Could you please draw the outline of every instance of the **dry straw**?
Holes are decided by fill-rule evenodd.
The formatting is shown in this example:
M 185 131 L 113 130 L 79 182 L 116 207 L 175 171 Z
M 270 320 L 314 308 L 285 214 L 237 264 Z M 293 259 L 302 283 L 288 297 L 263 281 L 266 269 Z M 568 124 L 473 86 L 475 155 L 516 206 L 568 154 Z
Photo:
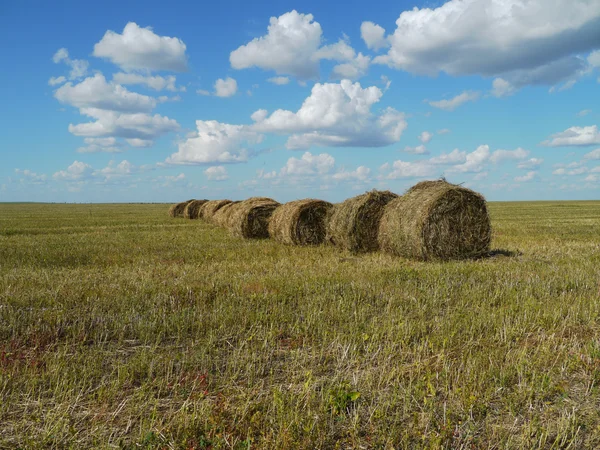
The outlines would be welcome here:
M 193 201 L 195 200 L 192 199 L 187 201 L 176 204 L 171 206 L 169 210 L 169 216 L 175 218 L 182 218 L 186 206 Z
M 323 243 L 326 235 L 326 218 L 333 205 L 325 201 L 313 199 L 305 199 L 286 203 L 275 210 L 269 221 L 269 234 L 271 238 L 281 243 L 297 245 L 317 245 Z
M 276 208 L 280 206 L 279 203 L 271 199 L 263 197 L 256 197 L 245 200 L 234 207 L 229 220 L 229 228 L 234 236 L 246 238 L 269 238 L 268 227 L 269 219 Z
M 389 191 L 381 191 L 373 190 L 364 194 L 348 199 L 342 203 L 335 205 L 332 210 L 327 222 L 327 241 L 335 245 L 353 252 L 365 252 L 378 250 L 378 233 L 379 223 L 385 207 L 389 202 L 399 196 Z
M 242 202 L 240 201 L 234 201 L 227 204 L 222 207 L 218 210 L 217 210 L 212 219 L 212 222 L 215 224 L 225 228 L 230 228 L 229 224 L 231 216 L 235 209 L 235 206 Z
M 388 204 L 380 224 L 379 237 L 380 246 L 385 251 L 396 255 L 423 260 L 443 260 L 479 257 L 489 252 L 491 237 L 491 225 L 484 197 L 474 191 L 449 183 L 445 179 L 434 181 L 426 181 L 419 183 L 407 191 L 405 195 Z
M 198 219 L 199 215 L 200 209 L 208 200 L 204 199 L 205 200 L 194 200 L 188 203 L 185 207 L 183 213 L 183 217 L 189 219 Z
M 206 221 L 211 222 L 215 213 L 221 208 L 227 204 L 231 203 L 231 200 L 212 200 L 207 202 L 200 208 L 199 217 Z

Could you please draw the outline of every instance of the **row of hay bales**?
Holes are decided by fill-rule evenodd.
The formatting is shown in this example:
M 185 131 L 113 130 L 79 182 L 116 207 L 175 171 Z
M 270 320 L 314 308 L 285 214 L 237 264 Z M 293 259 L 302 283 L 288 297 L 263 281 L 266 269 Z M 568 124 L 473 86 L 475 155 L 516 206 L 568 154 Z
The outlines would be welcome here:
M 475 258 L 488 253 L 491 239 L 491 227 L 485 199 L 479 193 L 443 180 L 419 182 L 401 196 L 388 191 L 371 191 L 335 205 L 322 200 L 311 199 L 297 200 L 282 205 L 270 198 L 254 197 L 243 201 L 219 200 L 191 200 L 174 205 L 170 209 L 170 216 L 198 219 L 226 228 L 235 236 L 246 238 L 271 238 L 281 243 L 295 245 L 316 245 L 328 243 L 355 253 L 382 250 L 393 255 L 422 260 L 441 260 Z

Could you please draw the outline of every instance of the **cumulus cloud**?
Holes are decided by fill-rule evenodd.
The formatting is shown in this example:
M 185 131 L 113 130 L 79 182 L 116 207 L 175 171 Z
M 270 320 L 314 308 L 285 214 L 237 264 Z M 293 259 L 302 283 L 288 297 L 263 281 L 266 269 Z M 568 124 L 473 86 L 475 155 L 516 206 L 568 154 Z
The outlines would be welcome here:
M 527 160 L 522 162 L 520 162 L 517 166 L 517 168 L 522 169 L 535 169 L 541 166 L 544 160 L 539 158 L 531 158 Z
M 514 178 L 514 181 L 519 182 L 527 182 L 531 181 L 535 179 L 537 175 L 537 171 L 530 171 L 526 174 L 522 176 L 518 176 Z
M 74 85 L 69 82 L 57 89 L 54 94 L 55 98 L 61 102 L 79 108 L 94 108 L 113 111 L 128 112 L 150 112 L 156 105 L 156 100 L 151 97 L 131 92 L 122 86 L 117 84 L 107 83 L 103 75 L 98 73 L 91 77 L 87 78 L 78 84 Z
M 54 173 L 53 177 L 55 180 L 66 181 L 76 181 L 81 180 L 88 177 L 93 173 L 93 169 L 90 165 L 76 160 L 65 170 Z
M 404 148 L 404 152 L 412 154 L 427 154 L 429 153 L 425 146 L 424 145 L 420 145 L 416 147 L 407 146 Z
M 587 60 L 590 65 L 594 67 L 600 67 L 600 50 L 596 50 L 592 52 L 588 56 Z
M 587 146 L 600 144 L 600 133 L 597 126 L 593 125 L 594 126 L 587 126 L 581 127 L 573 126 L 562 132 L 551 135 L 550 139 L 542 142 L 541 145 L 552 147 L 569 146 Z
M 365 166 L 360 166 L 353 171 L 348 171 L 342 170 L 332 175 L 332 179 L 338 181 L 343 181 L 364 182 L 368 181 L 371 170 Z
M 364 21 L 361 25 L 360 29 L 362 38 L 368 48 L 376 51 L 379 49 L 389 46 L 389 42 L 384 37 L 385 33 L 385 29 L 382 27 L 369 21 Z
M 236 69 L 243 69 L 257 67 L 266 70 L 272 70 L 281 75 L 292 75 L 301 80 L 316 78 L 319 74 L 319 61 L 324 59 L 341 62 L 333 68 L 333 76 L 337 78 L 348 78 L 355 79 L 365 74 L 370 63 L 370 57 L 358 53 L 344 40 L 340 40 L 336 43 L 322 46 L 322 30 L 320 24 L 315 21 L 312 14 L 302 14 L 294 10 L 277 17 L 271 17 L 266 35 L 255 39 L 231 52 L 230 57 L 231 66 Z
M 433 75 L 442 72 L 452 75 L 481 75 L 487 77 L 499 77 L 517 87 L 527 84 L 555 84 L 577 76 L 587 63 L 573 56 L 597 48 L 599 43 L 597 31 L 600 27 L 600 10 L 596 1 L 582 0 L 530 0 L 526 2 L 519 0 L 451 0 L 436 8 L 415 8 L 402 12 L 397 20 L 395 33 L 388 38 L 392 47 L 386 55 L 378 57 L 373 61 L 413 73 Z
M 197 92 L 197 94 L 204 96 L 209 96 L 211 95 L 209 91 L 207 90 L 198 89 L 196 92 Z
M 592 151 L 584 155 L 584 159 L 591 160 L 600 160 L 600 148 L 597 149 Z
M 203 173 L 207 176 L 208 180 L 215 181 L 223 181 L 228 179 L 228 174 L 226 168 L 223 166 L 215 166 L 207 168 Z
M 94 153 L 101 152 L 114 153 L 118 153 L 124 151 L 123 147 L 118 143 L 116 137 L 109 137 L 101 138 L 89 137 L 84 139 L 86 146 L 80 147 L 77 150 L 78 153 Z
M 512 95 L 517 91 L 517 88 L 507 81 L 502 78 L 497 78 L 493 80 L 491 94 L 496 97 L 500 98 Z
M 156 91 L 167 90 L 172 92 L 185 91 L 185 87 L 178 87 L 175 85 L 176 81 L 176 77 L 171 75 L 166 77 L 158 76 L 148 76 L 132 73 L 126 73 L 121 72 L 114 74 L 112 78 L 113 82 L 122 85 L 144 85 Z
M 65 82 L 66 80 L 67 79 L 63 76 L 58 76 L 60 77 L 51 77 L 48 81 L 48 85 L 53 86 L 61 84 Z
M 381 99 L 382 91 L 374 86 L 363 89 L 359 83 L 353 83 L 348 80 L 342 80 L 339 84 L 335 83 L 314 84 L 310 97 L 305 99 L 300 109 L 296 112 L 285 110 L 277 110 L 269 116 L 265 110 L 256 111 L 252 116 L 255 123 L 252 127 L 255 131 L 285 134 L 294 133 L 288 140 L 286 146 L 290 149 L 302 149 L 313 146 L 382 147 L 398 141 L 406 126 L 405 115 L 391 108 L 384 109 L 378 116 L 371 112 L 371 107 Z
M 430 142 L 433 136 L 433 134 L 428 131 L 424 131 L 419 135 L 418 139 L 424 144 L 426 144 Z
M 65 48 L 61 48 L 54 54 L 53 58 L 53 62 L 58 64 L 62 62 L 71 68 L 68 78 L 72 80 L 78 79 L 84 77 L 87 73 L 88 68 L 89 64 L 86 60 L 74 59 L 69 58 L 69 51 Z M 58 77 L 58 79 L 53 77 L 51 80 L 57 80 L 65 77 Z
M 109 30 L 94 47 L 93 56 L 107 59 L 127 71 L 132 70 L 148 70 L 187 71 L 186 45 L 181 40 L 175 37 L 160 36 L 154 33 L 151 27 L 142 28 L 133 22 L 129 22 L 123 30 L 122 34 Z
M 225 79 L 218 79 L 215 83 L 214 87 L 215 89 L 215 95 L 219 97 L 230 97 L 234 95 L 237 91 L 237 83 L 235 79 L 229 77 Z
M 311 78 L 318 75 L 318 61 L 312 57 L 321 44 L 321 36 L 322 32 L 320 24 L 315 21 L 312 14 L 301 14 L 294 10 L 277 17 L 271 17 L 267 35 L 257 38 L 233 51 L 230 55 L 231 66 L 236 69 L 243 69 L 253 67 L 257 67 L 267 70 L 273 70 L 279 74 L 289 74 L 301 78 Z
M 153 140 L 167 133 L 179 130 L 179 124 L 174 120 L 167 117 L 156 114 L 153 116 L 143 113 L 125 114 L 93 108 L 82 108 L 81 113 L 98 120 L 91 122 L 73 125 L 69 124 L 69 130 L 73 135 L 88 137 L 119 137 L 127 139 L 132 139 Z
M 490 157 L 490 161 L 495 164 L 503 161 L 510 160 L 521 160 L 526 159 L 530 152 L 520 147 L 514 150 L 508 150 L 500 149 L 493 152 Z
M 438 135 L 442 135 L 450 133 L 451 131 L 450 129 L 444 128 L 445 129 L 441 129 L 437 131 L 437 133 Z
M 262 136 L 243 125 L 235 125 L 211 121 L 196 120 L 197 131 L 178 145 L 178 151 L 167 158 L 166 163 L 171 164 L 183 164 L 194 165 L 218 163 L 237 163 L 247 161 L 251 152 L 246 146 L 261 143 Z
M 289 77 L 281 76 L 277 76 L 279 77 L 272 77 L 266 80 L 269 82 L 278 85 L 284 85 L 288 84 L 290 80 Z
M 309 152 L 305 152 L 301 158 L 290 157 L 285 166 L 281 169 L 280 174 L 282 176 L 291 176 L 322 175 L 328 173 L 333 170 L 335 163 L 335 159 L 330 154 L 324 153 L 318 155 L 314 155 Z
M 456 96 L 449 100 L 429 101 L 428 102 L 431 106 L 447 111 L 453 111 L 457 108 L 463 104 L 467 102 L 473 102 L 479 99 L 481 93 L 470 91 L 465 91 L 460 94 Z
M 27 169 L 23 170 L 19 169 L 15 169 L 15 173 L 24 177 L 29 183 L 34 184 L 45 184 L 47 180 L 47 175 L 43 174 L 39 174 L 34 172 Z
M 481 145 L 474 152 L 466 154 L 466 160 L 463 164 L 459 164 L 451 168 L 451 172 L 479 172 L 483 170 L 484 165 L 490 158 L 490 151 L 488 145 Z
M 435 167 L 425 161 L 407 162 L 408 161 L 397 160 L 392 163 L 390 172 L 384 177 L 388 179 L 430 177 L 434 175 L 435 171 Z

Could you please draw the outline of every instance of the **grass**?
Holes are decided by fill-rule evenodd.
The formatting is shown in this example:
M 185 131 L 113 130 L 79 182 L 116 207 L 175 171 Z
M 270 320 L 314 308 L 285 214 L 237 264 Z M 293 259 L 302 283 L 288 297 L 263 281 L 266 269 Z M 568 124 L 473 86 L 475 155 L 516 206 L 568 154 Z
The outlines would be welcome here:
M 431 263 L 415 262 L 378 253 L 357 256 L 326 246 L 311 248 L 285 246 L 268 240 L 246 241 L 230 237 L 226 231 L 201 222 L 168 218 L 166 205 L 0 205 L 0 448 L 178 448 L 185 449 L 214 448 L 599 448 L 600 436 L 600 202 L 531 203 L 492 203 L 493 248 L 502 249 L 495 257 L 469 262 Z

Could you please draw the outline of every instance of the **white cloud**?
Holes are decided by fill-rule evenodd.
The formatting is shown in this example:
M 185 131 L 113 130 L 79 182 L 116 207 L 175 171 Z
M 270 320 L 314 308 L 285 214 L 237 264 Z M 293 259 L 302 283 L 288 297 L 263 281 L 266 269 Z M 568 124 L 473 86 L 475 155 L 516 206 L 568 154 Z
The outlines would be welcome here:
M 88 177 L 92 175 L 93 171 L 92 167 L 88 164 L 79 161 L 75 161 L 64 171 L 59 171 L 54 173 L 53 177 L 55 180 L 68 181 L 76 181 L 81 180 Z
M 278 76 L 276 77 L 272 77 L 266 80 L 269 82 L 278 85 L 284 85 L 288 84 L 290 80 L 289 77 L 282 76 Z
M 435 171 L 434 166 L 431 165 L 424 161 L 410 162 L 398 160 L 391 165 L 391 172 L 384 177 L 388 179 L 409 178 L 429 177 L 434 175 Z
M 345 78 L 350 79 L 356 79 L 366 74 L 368 68 L 370 63 L 370 57 L 364 56 L 361 52 L 357 56 L 349 60 L 348 62 L 334 66 L 333 70 L 333 74 L 336 78 L 343 79 Z
M 455 148 L 453 151 L 447 154 L 444 153 L 438 156 L 430 158 L 427 162 L 434 165 L 451 165 L 462 164 L 467 161 L 467 154 L 465 151 L 461 151 Z
M 197 94 L 204 96 L 209 96 L 211 95 L 209 91 L 200 89 L 196 90 Z
M 600 160 L 600 148 L 598 148 L 584 155 L 584 159 L 593 160 Z
M 593 125 L 594 126 L 577 127 L 575 126 L 571 127 L 564 131 L 551 135 L 551 139 L 542 142 L 541 145 L 552 147 L 567 146 L 584 146 L 600 144 L 600 133 L 597 126 Z
M 19 169 L 15 169 L 15 173 L 24 177 L 31 183 L 34 184 L 44 184 L 47 180 L 47 175 L 43 174 L 38 174 L 27 169 L 23 170 Z
M 53 86 L 64 83 L 66 80 L 67 79 L 63 76 L 58 76 L 60 77 L 51 77 L 48 81 L 48 85 Z
M 326 153 L 315 155 L 309 152 L 305 152 L 301 158 L 290 157 L 285 166 L 281 169 L 280 174 L 282 176 L 292 176 L 321 175 L 326 174 L 332 171 L 336 162 L 333 157 Z
M 493 81 L 491 94 L 496 97 L 500 98 L 512 95 L 517 91 L 517 88 L 507 81 L 502 78 L 495 78 Z
M 208 179 L 214 181 L 223 181 L 228 179 L 227 169 L 223 166 L 214 166 L 206 169 L 204 172 Z
M 490 153 L 488 145 L 480 145 L 474 152 L 466 154 L 466 161 L 462 164 L 454 166 L 450 169 L 453 172 L 478 172 L 482 171 L 484 165 L 490 158 Z
M 450 133 L 451 131 L 450 129 L 444 128 L 445 129 L 441 129 L 437 131 L 437 133 L 438 135 L 442 135 Z
M 214 87 L 215 89 L 215 95 L 219 97 L 230 97 L 234 95 L 237 91 L 237 83 L 235 79 L 229 77 L 225 79 L 218 79 L 215 83 Z
M 123 148 L 119 145 L 115 137 L 96 138 L 92 137 L 89 137 L 84 139 L 86 146 L 78 148 L 77 151 L 79 153 L 94 153 L 98 152 L 117 153 L 122 152 Z
M 176 77 L 172 75 L 164 77 L 160 76 L 148 76 L 132 73 L 126 73 L 120 72 L 113 75 L 112 79 L 114 83 L 125 85 L 144 85 L 156 91 L 167 90 L 172 92 L 185 91 L 185 87 L 178 87 L 175 85 L 176 81 Z
M 482 172 L 478 173 L 473 177 L 473 181 L 480 181 L 487 178 L 489 174 L 487 171 L 486 172 Z
M 451 75 L 481 75 L 487 77 L 500 77 L 518 87 L 528 84 L 555 84 L 577 76 L 587 63 L 576 59 L 573 55 L 589 51 L 598 45 L 597 31 L 600 26 L 600 10 L 597 1 L 581 0 L 451 0 L 436 8 L 415 8 L 401 13 L 396 23 L 397 28 L 389 39 L 391 47 L 387 55 L 376 58 L 374 62 L 387 64 L 393 67 L 413 73 L 435 75 L 441 71 Z
M 368 48 L 376 51 L 381 48 L 388 47 L 389 43 L 385 38 L 385 29 L 382 27 L 369 21 L 364 21 L 361 25 L 360 29 L 362 38 Z
M 544 160 L 543 159 L 535 158 L 530 158 L 530 159 L 519 163 L 516 168 L 523 169 L 535 169 L 539 167 L 540 167 Z
M 478 100 L 480 96 L 480 92 L 465 91 L 460 94 L 456 96 L 449 100 L 431 101 L 427 101 L 431 106 L 447 111 L 454 111 L 458 107 L 467 102 L 472 102 Z
M 302 79 L 311 78 L 318 75 L 318 61 L 313 56 L 320 45 L 322 32 L 320 24 L 314 21 L 312 14 L 300 14 L 294 10 L 277 17 L 271 17 L 267 35 L 255 39 L 231 52 L 230 57 L 231 66 L 236 69 L 243 69 L 253 67 L 257 67 L 267 70 L 273 70 L 278 74 L 290 74 Z
M 526 174 L 522 176 L 518 176 L 514 178 L 514 181 L 519 182 L 527 182 L 531 181 L 536 178 L 537 174 L 537 172 L 535 171 L 530 171 Z
M 69 124 L 69 130 L 73 135 L 88 137 L 119 137 L 129 139 L 135 139 L 152 140 L 157 138 L 166 133 L 179 130 L 179 124 L 174 120 L 167 117 L 156 114 L 152 116 L 148 114 L 141 113 L 131 114 L 125 114 L 93 108 L 82 108 L 81 113 L 98 120 L 91 122 L 74 125 Z
M 93 175 L 96 176 L 103 177 L 105 181 L 130 175 L 138 169 L 135 166 L 126 160 L 121 161 L 120 163 L 115 165 L 115 161 L 110 160 L 106 168 L 104 168 L 93 172 Z
M 576 116 L 583 117 L 591 113 L 593 111 L 589 109 L 585 109 L 580 111 L 576 114 L 578 115 Z
M 493 152 L 490 158 L 490 161 L 495 164 L 503 161 L 510 160 L 521 160 L 526 159 L 530 152 L 520 147 L 514 150 L 506 150 L 500 149 Z
M 94 108 L 106 110 L 125 112 L 150 112 L 156 105 L 156 100 L 151 97 L 131 92 L 125 88 L 117 84 L 107 83 L 103 75 L 98 73 L 91 77 L 87 78 L 78 84 L 73 85 L 70 81 L 56 90 L 54 96 L 62 103 L 68 104 L 78 108 Z
M 261 169 L 257 171 L 257 177 L 260 179 L 273 179 L 277 177 L 277 172 L 275 171 L 265 172 L 265 170 L 263 169 Z
M 261 142 L 262 136 L 243 125 L 234 125 L 212 121 L 196 120 L 197 131 L 179 144 L 178 151 L 167 158 L 166 163 L 171 164 L 185 164 L 192 165 L 218 163 L 237 163 L 247 161 L 250 153 L 246 146 L 248 144 L 256 144 Z
M 588 56 L 587 60 L 590 65 L 594 67 L 600 67 L 600 50 L 596 50 L 592 52 Z
M 405 146 L 407 147 L 404 148 L 404 152 L 412 154 L 427 154 L 429 153 L 424 145 L 420 145 L 416 147 Z
M 149 147 L 153 145 L 153 140 L 134 138 L 129 138 L 131 139 L 126 139 L 126 142 L 133 147 L 140 148 L 145 148 Z
M 298 149 L 307 148 L 313 145 L 322 146 L 374 147 L 385 146 L 398 141 L 406 125 L 404 114 L 390 108 L 385 109 L 378 116 L 371 113 L 371 106 L 379 101 L 383 92 L 374 86 L 363 89 L 359 83 L 352 83 L 348 80 L 342 80 L 339 84 L 335 83 L 314 84 L 310 97 L 305 99 L 300 109 L 295 113 L 288 110 L 278 110 L 268 116 L 261 109 L 251 116 L 256 123 L 251 127 L 258 132 L 270 132 L 282 134 L 296 133 L 289 137 L 286 146 L 290 149 Z
M 84 77 L 87 73 L 89 65 L 88 61 L 76 59 L 72 60 L 69 56 L 68 50 L 65 48 L 61 48 L 54 54 L 53 59 L 53 63 L 58 63 L 63 62 L 72 69 L 69 74 L 69 79 L 72 80 L 78 79 Z
M 186 45 L 180 39 L 173 37 L 160 36 L 154 33 L 151 27 L 142 28 L 133 22 L 129 22 L 125 27 L 121 35 L 109 29 L 99 42 L 95 44 L 93 54 L 94 56 L 107 59 L 125 70 L 152 70 L 187 71 Z
M 363 182 L 368 181 L 371 170 L 364 166 L 360 166 L 353 171 L 347 171 L 343 170 L 336 173 L 332 175 L 332 178 L 337 181 L 358 181 Z
M 427 131 L 423 131 L 419 136 L 418 139 L 424 144 L 426 144 L 430 142 L 433 136 L 433 134 Z

